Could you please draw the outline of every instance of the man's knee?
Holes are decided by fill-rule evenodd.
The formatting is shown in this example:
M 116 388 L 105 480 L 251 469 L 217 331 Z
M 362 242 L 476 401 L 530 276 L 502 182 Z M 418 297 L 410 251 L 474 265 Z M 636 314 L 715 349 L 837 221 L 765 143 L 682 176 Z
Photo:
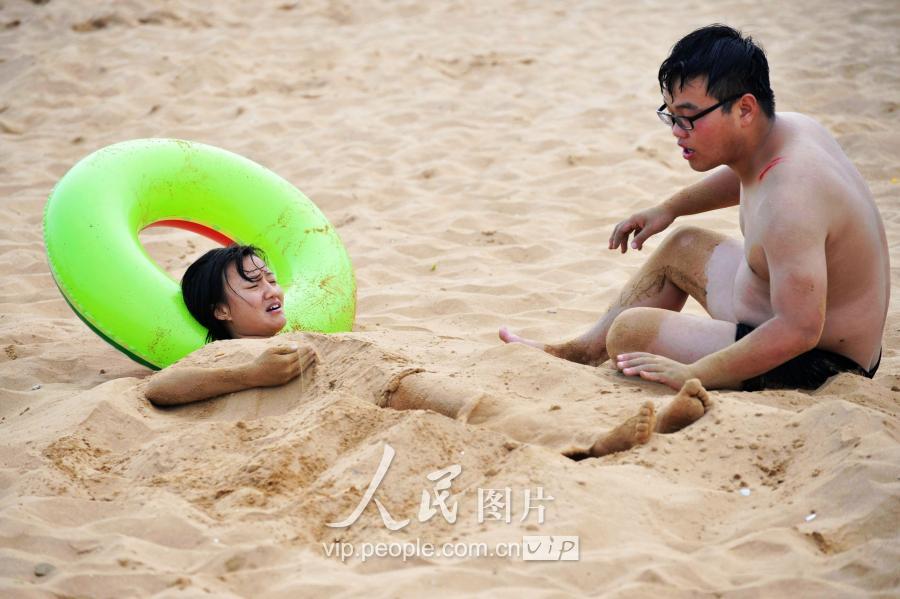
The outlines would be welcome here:
M 694 247 L 699 243 L 715 239 L 717 240 L 719 236 L 712 231 L 700 227 L 689 225 L 684 225 L 676 227 L 665 239 L 664 242 L 660 245 L 660 249 L 665 248 L 669 251 L 674 249 L 679 250 L 685 250 Z
M 676 285 L 697 299 L 705 306 L 706 268 L 715 248 L 727 238 L 713 231 L 694 226 L 679 226 L 655 250 L 649 261 L 651 268 L 674 268 L 682 278 L 674 281 Z M 668 271 L 667 275 L 672 276 L 676 273 Z
M 636 307 L 625 310 L 615 318 L 607 334 L 607 350 L 610 357 L 614 359 L 618 354 L 641 351 L 649 351 L 650 346 L 657 338 L 660 322 L 665 311 L 657 308 Z

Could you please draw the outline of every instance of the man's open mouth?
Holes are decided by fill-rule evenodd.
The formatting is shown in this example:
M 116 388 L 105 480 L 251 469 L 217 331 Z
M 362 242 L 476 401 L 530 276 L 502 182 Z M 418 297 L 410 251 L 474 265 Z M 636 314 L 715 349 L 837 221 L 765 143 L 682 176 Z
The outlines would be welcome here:
M 694 150 L 686 147 L 680 147 L 682 148 L 682 152 L 683 158 L 688 159 L 694 155 Z
M 271 312 L 279 310 L 282 306 L 280 303 L 276 303 L 271 306 L 267 307 L 266 310 L 267 312 Z

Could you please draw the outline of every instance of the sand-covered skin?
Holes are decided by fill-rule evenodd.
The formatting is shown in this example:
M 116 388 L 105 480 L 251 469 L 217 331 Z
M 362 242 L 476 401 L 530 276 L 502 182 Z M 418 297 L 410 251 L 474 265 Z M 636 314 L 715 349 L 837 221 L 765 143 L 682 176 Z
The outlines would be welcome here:
M 113 2 L 0 0 L 0 342 L 0 595 L 13 596 L 398 596 L 419 594 L 673 596 L 895 596 L 900 590 L 900 376 L 897 266 L 900 262 L 900 129 L 897 125 L 900 20 L 893 2 L 700 3 L 485 2 L 215 2 Z M 624 256 L 605 249 L 613 224 L 697 179 L 656 117 L 658 65 L 678 36 L 715 20 L 746 29 L 767 48 L 779 110 L 806 112 L 829 128 L 868 181 L 888 229 L 894 289 L 881 368 L 873 381 L 842 374 L 816 392 L 711 393 L 714 409 L 691 427 L 620 454 L 575 462 L 561 455 L 567 444 L 585 445 L 651 400 L 658 413 L 674 395 L 669 389 L 498 342 L 499 325 L 537 339 L 562 342 L 587 328 L 660 239 Z M 183 138 L 221 146 L 262 163 L 301 188 L 335 224 L 354 262 L 360 286 L 356 331 L 333 342 L 360 351 L 351 377 L 336 359 L 281 389 L 253 390 L 178 409 L 154 409 L 141 395 L 147 371 L 106 345 L 73 315 L 51 280 L 43 249 L 41 222 L 44 201 L 55 183 L 81 156 L 113 142 L 151 136 Z M 324 556 L 322 542 L 498 542 L 550 535 L 580 535 L 579 562 L 528 562 L 506 558 L 341 560 Z M 433 412 L 381 409 L 372 401 L 372 379 L 419 367 L 437 384 L 521 405 L 467 424 Z M 511 523 L 475 521 L 476 489 L 507 487 L 517 495 L 540 486 L 550 495 L 544 524 L 521 522 L 518 503 Z M 426 474 L 454 464 L 462 466 L 451 487 L 459 502 L 458 521 L 416 519 Z M 181 231 L 157 230 L 142 236 L 150 253 L 175 276 L 212 243 Z M 326 527 L 352 511 L 380 462 L 385 442 L 397 452 L 377 497 L 407 528 L 388 532 L 373 504 L 349 530 Z M 683 220 L 737 237 L 737 210 L 731 209 Z M 514 439 L 520 418 L 544 417 L 548 428 L 530 442 Z M 238 344 L 221 359 L 239 359 L 249 348 Z

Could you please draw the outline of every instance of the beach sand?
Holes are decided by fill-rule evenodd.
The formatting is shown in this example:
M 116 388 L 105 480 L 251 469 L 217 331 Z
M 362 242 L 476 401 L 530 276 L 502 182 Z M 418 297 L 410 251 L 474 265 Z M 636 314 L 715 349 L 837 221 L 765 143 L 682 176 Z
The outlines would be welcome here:
M 422 595 L 497 596 L 895 596 L 900 592 L 900 318 L 897 314 L 900 253 L 900 130 L 898 119 L 900 17 L 893 2 L 523 2 L 216 2 L 116 2 L 0 0 L 0 341 L 0 595 L 33 597 Z M 567 442 L 585 441 L 651 401 L 659 408 L 675 394 L 666 387 L 626 379 L 608 368 L 572 364 L 496 339 L 499 325 L 551 342 L 572 337 L 589 327 L 662 237 L 625 256 L 605 249 L 613 224 L 697 179 L 652 111 L 660 104 L 655 72 L 674 41 L 695 27 L 717 21 L 743 28 L 767 49 L 778 108 L 810 114 L 832 132 L 869 183 L 888 230 L 894 289 L 881 367 L 873 380 L 842 374 L 815 391 L 713 392 L 714 410 L 689 429 L 612 456 L 575 462 L 560 455 Z M 353 260 L 360 290 L 356 330 L 327 343 L 358 349 L 281 388 L 248 391 L 178 409 L 157 410 L 142 397 L 148 371 L 108 346 L 77 319 L 56 289 L 46 264 L 41 227 L 43 204 L 57 180 L 83 156 L 110 143 L 145 137 L 177 137 L 224 147 L 267 166 L 302 189 L 334 223 Z M 373 379 L 418 367 L 452 390 L 511 401 L 517 408 L 485 424 L 464 423 L 433 412 L 383 410 L 370 396 Z M 332 543 L 520 543 L 525 535 L 578 535 L 580 561 L 535 561 L 498 557 L 339 558 L 325 553 Z M 213 243 L 182 231 L 158 229 L 141 235 L 150 255 L 175 276 Z M 375 498 L 406 528 L 390 532 L 373 503 L 349 529 L 326 526 L 351 514 L 379 466 L 386 444 L 397 452 Z M 419 516 L 422 492 L 435 489 L 427 474 L 459 464 L 450 491 L 458 509 L 456 522 Z M 478 489 L 508 489 L 512 500 L 511 522 L 477 519 Z M 682 220 L 739 237 L 736 208 Z M 523 414 L 546 421 L 545 438 L 515 438 Z M 522 522 L 525 493 L 544 493 L 544 521 L 531 509 Z M 253 349 L 239 344 L 227 360 Z

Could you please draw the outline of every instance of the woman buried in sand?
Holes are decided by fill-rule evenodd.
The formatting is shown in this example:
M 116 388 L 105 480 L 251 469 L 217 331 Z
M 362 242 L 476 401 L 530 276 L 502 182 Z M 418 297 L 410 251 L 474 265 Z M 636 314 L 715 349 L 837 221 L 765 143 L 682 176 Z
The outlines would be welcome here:
M 147 398 L 158 407 L 185 404 L 257 387 L 275 387 L 290 382 L 318 364 L 331 370 L 329 386 L 337 381 L 370 398 L 379 406 L 397 409 L 429 409 L 464 422 L 485 425 L 526 443 L 552 438 L 545 416 L 529 415 L 521 405 L 491 397 L 471 387 L 412 366 L 403 356 L 380 350 L 373 343 L 350 336 L 291 333 L 272 341 L 254 358 L 237 364 L 217 365 L 224 340 L 273 338 L 286 324 L 283 308 L 284 294 L 255 247 L 236 245 L 209 251 L 188 268 L 182 280 L 183 299 L 192 315 L 209 331 L 208 341 L 217 341 L 151 376 L 145 391 Z M 573 448 L 563 452 L 573 458 L 598 457 L 648 442 L 653 432 L 672 433 L 699 419 L 709 407 L 709 396 L 696 379 L 687 384 L 662 412 L 656 415 L 652 402 L 645 402 L 636 414 L 611 431 L 597 436 L 589 447 Z

